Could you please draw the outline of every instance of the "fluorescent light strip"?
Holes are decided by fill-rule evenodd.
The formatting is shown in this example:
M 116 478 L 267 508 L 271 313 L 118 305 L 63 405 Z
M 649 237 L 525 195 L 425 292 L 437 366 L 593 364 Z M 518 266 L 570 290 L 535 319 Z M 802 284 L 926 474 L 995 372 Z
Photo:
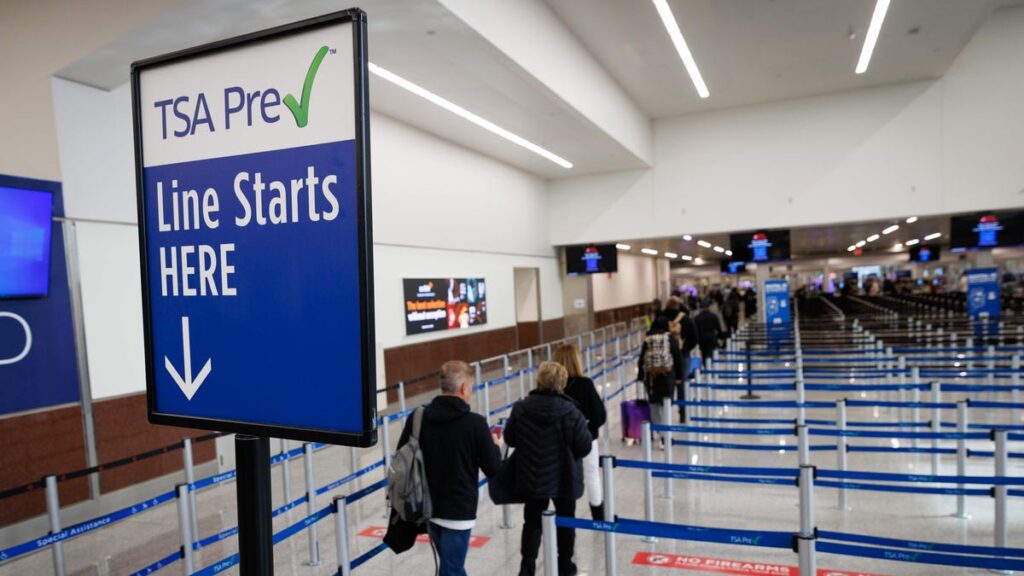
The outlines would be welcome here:
M 881 237 L 877 234 L 873 234 L 866 239 L 867 242 L 873 242 L 879 239 Z
M 856 74 L 862 74 L 867 71 L 878 37 L 891 0 L 877 0 L 877 1 L 856 68 Z
M 664 255 L 667 258 L 674 259 L 678 257 L 678 254 L 671 252 L 665 252 Z
M 690 241 L 692 240 L 692 236 L 690 235 L 684 235 L 683 238 L 686 241 Z
M 631 245 L 625 244 L 620 243 L 615 245 L 617 249 L 627 251 L 631 249 Z
M 657 250 L 646 248 L 642 248 L 641 252 L 648 255 L 656 256 L 659 254 Z
M 926 236 L 924 238 L 925 241 L 929 241 L 940 237 L 943 235 L 940 233 L 934 233 Z
M 701 265 L 704 264 L 704 260 L 702 258 L 698 257 L 694 259 L 694 263 L 697 265 Z
M 882 232 L 883 235 L 887 235 L 899 229 L 899 225 L 892 225 L 892 226 L 885 228 Z
M 848 253 L 849 252 L 852 252 L 856 250 L 858 246 L 852 245 L 847 248 Z
M 694 59 L 681 32 L 667 0 L 652 0 L 671 39 L 701 99 L 708 98 L 710 94 Z
M 866 241 L 862 240 L 860 241 L 858 241 L 855 245 L 856 248 L 861 248 L 866 245 Z
M 911 246 L 915 245 L 919 243 L 919 239 L 912 239 L 904 243 L 905 246 Z
M 718 253 L 724 253 L 725 251 L 724 247 L 718 246 L 717 245 L 713 247 L 713 250 Z
M 706 248 L 711 248 L 712 246 L 710 243 L 703 240 L 698 240 L 697 242 L 699 246 Z
M 917 222 L 918 218 L 919 217 L 913 216 L 908 218 L 907 218 L 905 222 L 908 224 L 911 224 Z
M 545 158 L 562 167 L 568 169 L 572 168 L 573 164 L 567 160 L 457 105 L 436 94 L 377 65 L 369 63 L 370 72 L 447 110 L 509 141 Z
M 725 250 L 725 253 L 726 255 L 731 257 L 733 255 L 733 251 L 729 250 Z
M 686 255 L 682 255 L 681 258 L 682 260 L 687 261 L 693 261 L 694 258 L 692 256 Z

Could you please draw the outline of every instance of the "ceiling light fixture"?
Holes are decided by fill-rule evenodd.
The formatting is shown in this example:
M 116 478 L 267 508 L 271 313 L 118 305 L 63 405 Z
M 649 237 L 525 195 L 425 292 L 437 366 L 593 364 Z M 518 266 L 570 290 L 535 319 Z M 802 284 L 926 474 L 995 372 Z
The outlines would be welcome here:
M 708 98 L 710 94 L 692 55 L 681 32 L 667 0 L 652 0 L 671 39 L 701 99 Z
M 917 239 L 911 239 L 913 240 L 909 240 L 904 243 L 905 246 L 912 246 L 918 244 L 920 241 Z
M 883 235 L 887 235 L 899 229 L 899 225 L 893 225 L 888 227 L 883 230 L 882 233 Z
M 674 259 L 678 257 L 678 254 L 671 252 L 665 252 L 664 254 L 666 258 Z
M 914 223 L 918 221 L 918 217 L 914 216 L 907 218 L 905 222 L 908 224 L 910 224 Z
M 627 251 L 631 249 L 631 246 L 628 244 L 624 244 L 620 243 L 615 245 L 617 249 Z
M 855 245 L 850 245 L 847 249 L 848 252 L 852 252 L 856 250 L 857 246 Z
M 731 257 L 733 255 L 733 251 L 731 250 L 725 250 L 725 253 L 726 255 Z
M 704 264 L 704 260 L 701 258 L 698 257 L 694 259 L 694 263 L 697 265 L 702 265 Z
M 858 241 L 855 245 L 856 248 L 861 248 L 866 245 L 866 241 L 862 240 L 860 241 Z
M 530 151 L 566 169 L 572 168 L 573 164 L 567 160 L 473 113 L 414 83 L 372 63 L 368 63 L 369 71 L 377 76 L 427 100 L 469 121 L 490 132 Z
M 724 253 L 725 251 L 724 247 L 718 246 L 717 245 L 713 247 L 713 250 L 718 253 Z
M 935 233 L 925 236 L 924 239 L 925 241 L 929 241 L 935 239 L 936 239 L 942 236 L 942 233 Z
M 873 242 L 879 239 L 881 237 L 877 234 L 873 234 L 866 239 L 867 242 Z
M 681 258 L 682 260 L 687 261 L 693 261 L 694 258 L 692 256 L 686 255 L 682 255 Z
M 699 246 L 706 248 L 711 248 L 712 246 L 710 243 L 703 240 L 698 240 L 697 242 Z
M 641 252 L 648 255 L 656 256 L 660 253 L 656 250 L 647 248 L 642 248 Z
M 869 27 L 867 31 L 861 53 L 855 70 L 856 74 L 862 74 L 867 71 L 878 37 L 891 0 L 877 0 Z
M 690 235 L 684 235 L 683 238 L 686 241 L 690 241 L 692 240 L 692 236 Z
M 903 249 L 903 244 L 901 243 L 896 243 L 894 246 L 894 250 L 898 251 Z

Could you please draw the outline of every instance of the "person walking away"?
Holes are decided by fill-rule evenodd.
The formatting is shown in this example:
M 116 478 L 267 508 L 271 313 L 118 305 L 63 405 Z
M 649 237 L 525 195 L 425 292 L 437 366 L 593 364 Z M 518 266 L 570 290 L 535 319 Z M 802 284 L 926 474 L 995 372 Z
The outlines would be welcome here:
M 575 518 L 575 501 L 582 496 L 584 489 L 581 459 L 589 455 L 593 444 L 586 420 L 574 400 L 564 394 L 568 381 L 568 373 L 565 367 L 553 362 L 543 362 L 538 368 L 536 379 L 537 387 L 526 398 L 515 403 L 504 430 L 504 438 L 507 445 L 515 449 L 515 481 L 518 493 L 526 498 L 524 509 L 524 525 L 521 538 L 521 576 L 533 576 L 542 535 L 541 514 L 553 502 L 556 514 L 561 517 Z M 573 529 L 559 527 L 557 531 L 558 569 L 560 575 L 573 576 L 578 571 L 573 560 L 575 535 Z
M 422 422 L 418 440 L 423 458 L 428 488 L 432 503 L 432 516 L 429 520 L 428 533 L 439 556 L 439 576 L 466 576 L 465 561 L 470 541 L 470 532 L 474 528 L 479 497 L 478 490 L 479 472 L 492 479 L 498 472 L 501 461 L 498 440 L 492 436 L 485 418 L 470 411 L 470 404 L 476 373 L 463 361 L 449 361 L 442 366 L 440 372 L 440 395 L 434 398 L 423 410 Z M 397 446 L 403 447 L 409 440 L 414 418 L 408 417 Z
M 717 304 L 709 300 L 704 302 L 704 307 L 695 320 L 699 337 L 698 344 L 701 356 L 701 364 L 703 369 L 707 369 L 709 363 L 718 344 L 719 339 L 723 329 L 723 322 L 717 310 Z
M 693 317 L 690 313 L 690 308 L 682 308 L 683 317 L 680 321 L 681 327 L 681 336 L 680 353 L 681 361 L 678 365 L 678 376 L 676 382 L 676 397 L 680 399 L 684 399 L 685 393 L 685 383 L 688 378 L 690 363 L 690 357 L 693 350 L 697 347 L 699 339 L 699 332 Z M 680 406 L 679 410 L 680 418 L 680 422 L 685 423 L 685 407 Z
M 588 495 L 592 518 L 596 520 L 603 520 L 603 489 L 599 463 L 599 449 L 598 444 L 599 430 L 607 421 L 605 405 L 592 380 L 583 374 L 580 352 L 575 344 L 569 343 L 560 346 L 555 350 L 553 360 L 567 369 L 568 381 L 564 393 L 575 401 L 584 417 L 593 440 L 590 453 L 582 461 L 585 487 Z
M 663 424 L 669 415 L 663 412 L 663 399 L 672 398 L 676 383 L 681 381 L 683 360 L 677 340 L 670 334 L 667 319 L 663 316 L 654 321 L 642 344 L 638 365 L 638 379 L 643 382 L 651 405 L 652 420 L 657 424 Z M 665 439 L 662 435 L 662 447 Z
M 725 300 L 722 310 L 723 318 L 726 325 L 727 333 L 727 337 L 732 337 L 737 332 L 739 323 L 739 299 L 736 290 L 731 290 Z

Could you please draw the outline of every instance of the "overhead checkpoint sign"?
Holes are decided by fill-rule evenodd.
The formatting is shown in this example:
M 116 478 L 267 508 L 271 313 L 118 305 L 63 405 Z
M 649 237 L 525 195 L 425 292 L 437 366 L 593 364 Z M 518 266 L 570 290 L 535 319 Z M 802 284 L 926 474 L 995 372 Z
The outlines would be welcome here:
M 303 440 L 365 446 L 375 443 L 372 251 L 365 13 L 351 10 L 132 64 L 132 76 L 149 412 L 151 422 Z

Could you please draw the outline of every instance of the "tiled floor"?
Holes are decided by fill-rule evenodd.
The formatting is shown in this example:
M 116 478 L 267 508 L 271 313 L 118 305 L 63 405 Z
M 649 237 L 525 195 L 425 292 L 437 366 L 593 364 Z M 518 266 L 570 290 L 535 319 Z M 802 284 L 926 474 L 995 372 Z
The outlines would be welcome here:
M 992 546 L 993 498 L 968 497 L 969 521 L 951 517 L 956 497 L 859 491 L 849 491 L 850 511 L 837 510 L 837 491 L 819 487 L 815 492 L 816 525 L 822 529 L 920 540 Z M 799 524 L 796 487 L 675 480 L 673 501 L 663 498 L 664 480 L 654 480 L 656 521 L 714 527 L 795 532 Z M 64 543 L 69 575 L 129 574 L 178 548 L 177 516 L 173 503 Z M 796 565 L 796 554 L 787 550 L 674 541 L 646 542 L 638 536 L 617 536 L 617 570 L 623 574 L 670 574 L 670 568 L 633 565 L 634 556 L 641 551 Z M 521 511 L 513 509 L 514 529 L 500 529 L 501 511 L 483 497 L 475 535 L 491 538 L 484 546 L 470 551 L 466 570 L 471 574 L 517 574 Z M 702 464 L 795 467 L 794 437 L 724 435 L 707 439 L 725 442 L 787 444 L 787 450 L 760 452 L 700 448 L 692 450 L 691 461 Z M 275 547 L 276 575 L 328 575 L 337 570 L 333 518 L 317 524 L 321 561 L 319 566 L 308 566 L 309 553 L 307 531 Z M 236 525 L 234 482 L 228 482 L 199 494 L 200 535 L 207 536 Z M 881 574 L 969 574 L 977 571 L 818 554 L 818 567 Z M 421 544 L 399 557 L 387 550 L 354 573 L 429 575 L 435 569 L 429 545 Z M 372 548 L 379 541 L 358 534 L 366 528 L 385 524 L 382 492 L 350 506 L 352 557 Z M 849 469 L 930 473 L 929 455 L 850 453 Z M 644 518 L 643 472 L 618 468 L 615 474 L 617 511 L 621 517 Z M 581 531 L 577 537 L 576 560 L 582 573 L 604 573 L 604 535 Z M 323 485 L 350 472 L 349 449 L 330 446 L 315 455 L 316 484 Z M 51 554 L 48 550 L 0 566 L 0 576 L 52 574 Z M 641 459 L 641 448 L 620 443 L 618 398 L 610 408 L 611 451 L 620 458 Z M 1010 546 L 1024 547 L 1024 499 L 1010 498 Z M 197 553 L 197 567 L 204 567 L 236 552 L 237 538 L 230 538 Z M 897 414 L 869 409 L 850 409 L 849 420 L 895 419 Z M 292 499 L 299 497 L 305 483 L 300 460 L 291 464 Z M 304 505 L 274 520 L 275 532 L 305 517 Z M 992 459 L 970 459 L 968 474 L 992 475 Z M 812 460 L 822 468 L 835 468 L 835 452 L 815 452 Z M 340 490 L 350 493 L 383 477 L 377 471 Z M 280 466 L 273 470 L 275 507 L 283 503 Z M 742 410 L 745 417 L 791 417 L 774 410 Z M 360 451 L 360 467 L 380 458 L 380 448 Z M 941 472 L 955 474 L 955 459 L 943 457 Z M 1010 475 L 1024 475 L 1024 463 L 1011 461 Z M 686 448 L 676 447 L 673 453 L 676 463 L 686 460 Z M 824 393 L 809 396 L 809 400 L 833 400 L 841 396 Z M 972 411 L 974 421 L 1006 421 Z M 736 409 L 720 409 L 711 415 L 738 417 Z M 181 574 L 182 564 L 163 569 L 159 574 Z M 824 410 L 808 416 L 833 419 L 834 413 Z M 992 450 L 989 441 L 976 441 L 972 447 Z M 578 514 L 587 514 L 585 499 L 578 504 Z M 857 439 L 850 444 L 870 444 L 874 439 Z M 391 430 L 392 441 L 396 440 L 399 430 L 397 423 Z M 319 507 L 329 503 L 329 496 L 318 498 Z M 814 439 L 814 443 L 824 443 L 832 439 Z M 945 414 L 943 420 L 953 420 L 953 414 Z M 685 570 L 688 574 L 714 573 Z M 237 567 L 224 573 L 238 574 Z M 494 397 L 493 406 L 503 404 Z

